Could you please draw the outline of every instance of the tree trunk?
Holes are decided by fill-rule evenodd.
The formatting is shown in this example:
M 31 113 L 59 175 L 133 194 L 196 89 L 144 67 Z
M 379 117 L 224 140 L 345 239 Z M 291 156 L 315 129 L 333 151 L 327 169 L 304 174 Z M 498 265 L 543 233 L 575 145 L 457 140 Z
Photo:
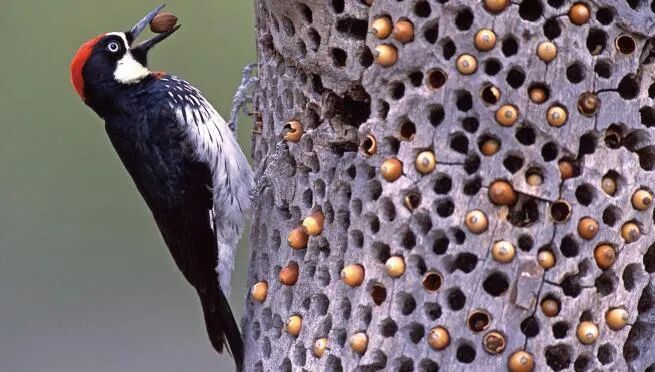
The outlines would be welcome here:
M 650 142 L 655 122 L 653 71 L 642 52 L 655 25 L 652 10 L 640 1 L 587 0 L 576 5 L 568 0 L 528 0 L 503 8 L 504 0 L 367 0 L 298 0 L 292 1 L 256 0 L 260 84 L 254 94 L 258 116 L 252 156 L 271 183 L 260 195 L 251 230 L 250 283 L 267 282 L 267 297 L 248 298 L 243 322 L 247 371 L 370 371 L 374 370 L 433 371 L 529 370 L 531 360 L 535 370 L 645 370 L 655 359 L 650 349 L 655 328 L 655 291 L 649 284 L 649 273 L 655 271 L 655 249 L 651 249 L 653 213 L 651 187 L 655 165 L 655 147 Z M 302 220 L 316 212 L 325 218 L 324 227 L 303 246 Z M 343 268 L 364 268 L 364 282 L 341 277 Z M 280 274 L 289 280 L 287 267 L 296 263 L 300 273 L 294 285 L 281 284 Z M 356 352 L 350 342 L 355 334 L 366 334 L 367 347 Z M 293 315 L 303 319 L 298 335 L 285 325 Z M 317 339 L 327 339 L 327 350 L 314 350 Z M 385 15 L 396 30 L 389 36 L 386 31 Z

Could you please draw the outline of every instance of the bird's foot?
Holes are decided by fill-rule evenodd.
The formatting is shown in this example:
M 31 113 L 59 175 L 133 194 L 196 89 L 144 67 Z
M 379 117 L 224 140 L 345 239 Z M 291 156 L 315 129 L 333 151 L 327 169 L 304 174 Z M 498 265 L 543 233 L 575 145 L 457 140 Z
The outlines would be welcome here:
M 243 69 L 241 82 L 236 91 L 233 99 L 231 112 L 228 126 L 235 136 L 236 134 L 239 112 L 241 111 L 247 115 L 251 115 L 251 112 L 247 106 L 253 102 L 251 90 L 259 80 L 258 76 L 252 74 L 258 65 L 254 63 L 248 65 Z
M 265 189 L 271 186 L 275 186 L 275 180 L 284 179 L 284 175 L 288 172 L 289 167 L 285 167 L 284 163 L 292 164 L 292 160 L 290 158 L 289 149 L 286 141 L 282 140 L 276 143 L 275 152 L 267 156 L 267 158 L 262 162 L 263 166 L 257 174 L 255 185 L 250 194 L 251 202 L 255 207 L 259 199 L 259 198 Z

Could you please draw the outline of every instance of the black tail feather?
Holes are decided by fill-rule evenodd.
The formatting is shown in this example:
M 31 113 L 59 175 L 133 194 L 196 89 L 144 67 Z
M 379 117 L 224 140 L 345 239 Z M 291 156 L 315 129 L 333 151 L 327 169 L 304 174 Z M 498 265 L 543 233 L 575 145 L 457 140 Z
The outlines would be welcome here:
M 232 355 L 235 361 L 237 371 L 242 371 L 244 354 L 242 338 L 236 321 L 233 315 L 226 297 L 220 288 L 216 288 L 208 292 L 199 293 L 204 314 L 207 331 L 212 345 L 217 352 L 222 353 L 224 348 L 226 339 L 229 346 L 229 351 Z

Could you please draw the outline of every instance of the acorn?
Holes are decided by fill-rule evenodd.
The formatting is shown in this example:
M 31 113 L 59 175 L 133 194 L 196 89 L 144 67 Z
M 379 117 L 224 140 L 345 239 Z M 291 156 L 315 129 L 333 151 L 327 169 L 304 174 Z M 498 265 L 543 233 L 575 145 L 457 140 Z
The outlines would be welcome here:
M 287 240 L 289 246 L 294 249 L 303 249 L 307 247 L 308 237 L 307 233 L 303 227 L 297 227 L 289 232 Z
M 606 176 L 602 178 L 601 183 L 601 187 L 605 193 L 606 193 L 611 196 L 615 194 L 617 189 L 617 185 L 615 180 L 611 177 L 610 176 Z
M 502 106 L 497 110 L 495 114 L 495 118 L 496 122 L 502 126 L 508 127 L 514 125 L 518 119 L 518 114 L 519 116 L 518 110 L 515 106 L 507 104 Z
M 485 141 L 481 144 L 480 149 L 481 153 L 486 156 L 492 156 L 498 152 L 500 148 L 500 144 L 496 139 L 490 138 Z
M 479 210 L 473 210 L 468 212 L 465 218 L 465 224 L 470 231 L 475 234 L 479 234 L 485 232 L 488 227 L 488 221 L 487 217 L 483 211 Z
M 506 263 L 511 262 L 515 255 L 516 250 L 513 244 L 505 240 L 495 242 L 492 246 L 492 255 L 495 260 L 502 263 Z
M 436 167 L 436 157 L 432 151 L 428 150 L 429 151 L 424 151 L 418 154 L 416 158 L 415 163 L 416 168 L 420 173 L 425 174 L 431 173 Z
M 579 341 L 583 344 L 588 345 L 592 344 L 598 339 L 599 335 L 599 330 L 597 326 L 593 322 L 587 321 L 582 321 L 578 326 L 576 332 L 577 337 Z
M 304 132 L 302 124 L 296 120 L 291 120 L 283 125 L 284 140 L 290 142 L 295 143 L 299 142 Z
M 355 353 L 360 354 L 364 354 L 366 351 L 368 343 L 368 336 L 363 332 L 358 332 L 353 334 L 349 338 L 349 344 L 351 348 Z
M 387 16 L 380 16 L 373 21 L 371 25 L 371 33 L 379 39 L 385 39 L 391 34 L 392 30 L 392 23 L 391 19 Z
M 360 146 L 360 152 L 365 156 L 370 156 L 374 155 L 377 151 L 377 143 L 376 139 L 373 135 L 369 134 L 361 141 Z
M 302 326 L 302 318 L 298 315 L 293 315 L 288 318 L 288 319 L 285 325 L 285 329 L 287 333 L 294 337 L 298 336 L 301 330 Z
M 594 93 L 590 92 L 582 93 L 578 99 L 577 106 L 579 112 L 583 115 L 589 117 L 593 116 L 597 111 L 599 107 L 600 103 L 599 99 Z
M 587 23 L 590 17 L 591 13 L 589 8 L 586 4 L 582 3 L 576 3 L 570 7 L 568 14 L 569 20 L 574 24 L 579 26 Z
M 578 227 L 578 232 L 581 237 L 586 240 L 590 240 L 594 238 L 597 234 L 599 230 L 599 226 L 598 222 L 594 219 L 590 217 L 584 217 L 579 220 Z
M 547 250 L 543 250 L 538 253 L 537 260 L 540 266 L 546 270 L 550 269 L 554 266 L 556 262 L 554 254 L 551 251 Z
M 558 162 L 558 166 L 560 171 L 561 179 L 564 180 L 571 178 L 574 176 L 574 167 L 572 163 L 570 161 L 566 160 L 561 160 Z
M 496 44 L 496 34 L 492 30 L 488 29 L 480 29 L 476 34 L 474 38 L 474 43 L 477 49 L 481 51 L 488 51 L 494 48 Z
M 450 341 L 450 337 L 449 333 L 445 327 L 438 326 L 430 329 L 427 340 L 429 344 L 433 349 L 438 350 L 443 350 L 449 345 Z
M 405 264 L 404 259 L 400 256 L 392 256 L 385 262 L 385 268 L 388 275 L 395 278 L 402 276 L 405 271 Z
M 551 41 L 547 41 L 539 44 L 537 48 L 537 54 L 540 59 L 545 62 L 548 63 L 555 59 L 557 55 L 557 48 L 554 43 L 550 42 Z
M 488 84 L 482 87 L 480 94 L 480 97 L 486 105 L 495 105 L 499 100 L 502 94 L 500 90 L 495 86 Z
M 528 94 L 530 99 L 533 103 L 540 104 L 544 102 L 548 99 L 548 94 L 542 87 L 538 86 L 534 86 L 530 88 L 529 87 Z
M 390 182 L 397 180 L 402 174 L 402 170 L 403 166 L 401 161 L 396 158 L 392 158 L 385 160 L 382 164 L 380 168 L 381 174 L 384 179 Z
M 610 268 L 614 263 L 616 259 L 616 253 L 614 249 L 611 245 L 607 244 L 601 244 L 596 246 L 594 250 L 594 258 L 599 268 L 604 270 Z
M 392 36 L 396 40 L 404 44 L 409 42 L 414 39 L 414 27 L 411 21 L 407 19 L 402 19 L 397 21 L 393 28 Z
M 505 336 L 501 333 L 497 331 L 491 331 L 485 335 L 483 339 L 483 347 L 488 353 L 493 354 L 498 354 L 503 352 L 506 346 Z
M 397 62 L 398 54 L 397 50 L 394 46 L 387 44 L 382 44 L 375 47 L 374 57 L 376 62 L 380 65 L 384 67 L 388 67 L 393 65 Z
M 543 314 L 548 317 L 554 317 L 558 315 L 560 311 L 560 304 L 555 300 L 550 298 L 546 298 L 540 304 Z
M 533 371 L 534 367 L 534 357 L 528 352 L 519 350 L 511 354 L 508 360 L 508 368 L 510 372 L 528 372 Z
M 289 286 L 294 285 L 297 281 L 299 274 L 299 265 L 295 262 L 291 262 L 279 272 L 279 281 L 283 284 Z
M 268 287 L 268 285 L 266 281 L 261 281 L 259 282 L 254 284 L 251 291 L 251 296 L 253 300 L 261 303 L 265 301 L 267 297 Z
M 363 266 L 359 264 L 353 264 L 343 268 L 341 272 L 341 278 L 344 283 L 352 287 L 357 287 L 361 285 L 364 279 L 365 274 L 365 270 Z
M 483 2 L 485 7 L 489 12 L 494 13 L 499 13 L 506 9 L 509 5 L 509 0 L 484 0 Z
M 638 189 L 633 195 L 631 199 L 632 204 L 635 209 L 640 210 L 645 210 L 649 208 L 653 202 L 653 197 L 652 193 L 647 190 L 643 189 Z
M 621 228 L 621 235 L 623 239 L 624 239 L 626 243 L 630 243 L 634 242 L 638 240 L 640 236 L 640 230 L 637 224 L 633 222 L 626 222 Z
M 462 54 L 457 58 L 456 63 L 457 70 L 464 75 L 469 75 L 475 73 L 477 69 L 478 65 L 477 61 L 475 57 L 469 54 Z
M 443 276 L 437 272 L 432 271 L 427 273 L 423 276 L 422 283 L 426 290 L 434 292 L 440 289 L 443 283 Z
M 543 183 L 543 178 L 541 174 L 534 172 L 536 173 L 531 173 L 527 175 L 526 179 L 526 183 L 530 186 L 537 187 L 537 186 L 541 186 Z
M 605 318 L 607 324 L 609 328 L 615 331 L 619 330 L 623 328 L 627 325 L 629 318 L 629 313 L 623 308 L 615 308 L 610 310 L 606 313 Z
M 328 340 L 328 339 L 324 337 L 318 339 L 314 342 L 313 349 L 313 353 L 316 357 L 321 358 L 327 348 Z
M 177 22 L 178 18 L 172 13 L 167 12 L 163 12 L 156 15 L 150 22 L 150 30 L 154 33 L 164 33 L 169 31 L 173 29 Z
M 375 0 L 362 0 L 363 4 L 364 4 L 370 7 L 371 6 L 373 5 L 374 1 Z
M 325 217 L 321 211 L 316 211 L 308 216 L 303 220 L 302 224 L 306 231 L 308 235 L 314 236 L 318 235 L 322 232 L 324 224 Z
M 554 127 L 561 127 L 566 123 L 567 119 L 567 114 L 566 110 L 562 107 L 557 105 L 551 107 L 548 109 L 546 117 L 549 124 Z
M 510 183 L 504 180 L 496 180 L 489 186 L 488 193 L 488 197 L 494 204 L 499 205 L 504 205 L 509 206 L 513 205 L 517 202 L 518 198 L 517 194 Z

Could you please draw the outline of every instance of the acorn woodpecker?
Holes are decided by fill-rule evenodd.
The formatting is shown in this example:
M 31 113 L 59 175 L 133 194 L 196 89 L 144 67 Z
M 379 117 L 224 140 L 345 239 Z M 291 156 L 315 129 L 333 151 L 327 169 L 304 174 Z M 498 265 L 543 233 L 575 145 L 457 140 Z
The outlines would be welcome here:
M 198 293 L 211 343 L 218 352 L 222 352 L 226 340 L 240 370 L 243 358 L 243 346 L 238 327 L 226 298 L 233 268 L 234 254 L 249 204 L 249 193 L 253 186 L 253 173 L 229 126 L 198 90 L 182 79 L 166 73 L 150 71 L 147 67 L 147 54 L 152 47 L 175 32 L 179 25 L 138 44 L 134 41 L 163 7 L 162 5 L 149 13 L 129 31 L 102 34 L 84 43 L 73 58 L 71 65 L 71 81 L 80 98 L 105 121 L 105 129 L 116 151 L 153 215 L 163 238 L 179 268 Z

